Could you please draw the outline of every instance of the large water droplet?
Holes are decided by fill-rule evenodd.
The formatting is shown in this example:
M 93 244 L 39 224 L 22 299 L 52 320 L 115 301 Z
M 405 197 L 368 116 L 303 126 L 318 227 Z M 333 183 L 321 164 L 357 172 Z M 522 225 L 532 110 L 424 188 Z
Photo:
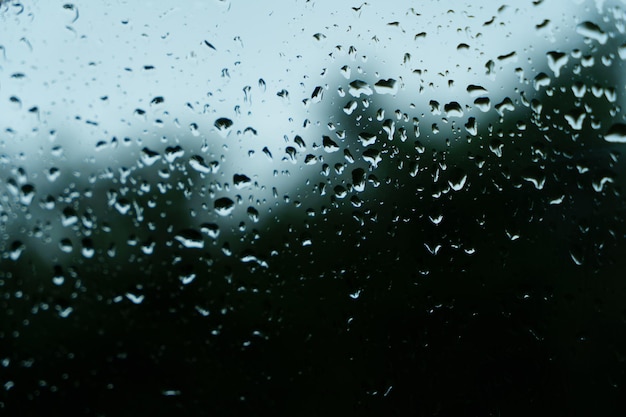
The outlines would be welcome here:
M 604 135 L 604 139 L 608 142 L 615 143 L 626 143 L 626 124 L 616 123 L 609 128 L 608 132 Z
M 568 57 L 566 53 L 556 51 L 552 51 L 547 53 L 548 65 L 550 69 L 555 73 L 555 77 L 559 77 L 562 68 L 568 61 Z
M 227 197 L 223 197 L 218 199 L 214 203 L 214 208 L 217 214 L 221 216 L 226 216 L 230 215 L 233 211 L 235 207 L 234 201 Z
M 379 81 L 375 83 L 374 88 L 377 94 L 391 94 L 393 95 L 397 93 L 398 89 L 397 82 L 395 79 L 390 78 L 388 79 L 379 80 Z
M 229 134 L 231 129 L 233 125 L 233 121 L 231 119 L 225 118 L 219 118 L 215 121 L 214 125 L 220 135 L 224 138 Z
M 366 132 L 362 132 L 358 134 L 358 138 L 362 145 L 362 146 L 366 147 L 370 145 L 372 145 L 376 142 L 377 136 L 374 134 Z
M 597 41 L 601 44 L 605 44 L 608 40 L 608 36 L 599 26 L 594 23 L 589 21 L 585 21 L 576 26 L 576 31 L 577 33 L 588 38 L 593 39 Z
M 360 80 L 355 80 L 350 83 L 350 87 L 348 92 L 354 97 L 360 97 L 361 93 L 368 96 L 373 94 L 372 90 L 368 83 Z
M 571 127 L 575 130 L 582 130 L 583 125 L 583 121 L 585 120 L 587 114 L 582 108 L 576 108 L 569 111 L 569 112 L 563 115 L 565 119 Z
M 204 243 L 202 235 L 200 232 L 194 229 L 186 229 L 177 233 L 173 238 L 182 244 L 185 248 L 204 248 Z

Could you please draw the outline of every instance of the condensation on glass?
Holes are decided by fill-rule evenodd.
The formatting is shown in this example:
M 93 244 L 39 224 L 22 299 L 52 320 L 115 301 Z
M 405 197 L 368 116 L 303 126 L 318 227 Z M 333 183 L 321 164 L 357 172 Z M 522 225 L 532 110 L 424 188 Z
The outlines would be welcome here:
M 343 381 L 350 385 L 342 404 L 364 404 L 362 398 L 409 398 L 410 379 L 383 367 L 360 376 L 351 367 L 366 369 L 377 358 L 431 376 L 428 345 L 442 344 L 446 333 L 463 353 L 473 325 L 493 326 L 485 317 L 516 317 L 503 351 L 483 354 L 509 358 L 505 346 L 542 346 L 558 371 L 580 365 L 571 350 L 595 335 L 589 356 L 625 357 L 624 337 L 594 333 L 603 324 L 624 333 L 621 283 L 626 233 L 624 196 L 626 11 L 619 1 L 528 1 L 506 4 L 483 2 L 446 3 L 293 1 L 74 2 L 0 1 L 0 348 L 0 409 L 24 402 L 42 409 L 67 395 L 87 396 L 75 407 L 103 415 L 115 408 L 102 398 L 120 399 L 129 383 L 138 384 L 138 401 L 175 401 L 190 408 L 208 374 L 224 379 L 214 404 L 268 404 L 253 386 L 287 386 L 293 400 L 275 400 L 286 413 L 315 404 L 316 377 L 338 391 Z M 610 393 L 624 380 L 623 372 L 597 382 Z M 505 385 L 525 371 L 492 377 Z M 334 381 L 331 371 L 313 371 L 326 366 L 344 369 Z M 304 357 L 301 363 L 283 358 L 288 351 Z M 598 367 L 609 370 L 617 359 L 605 359 Z M 430 411 L 431 404 L 422 398 L 415 406 Z M 349 348 L 323 349 L 324 341 Z M 330 366 L 317 358 L 328 354 Z

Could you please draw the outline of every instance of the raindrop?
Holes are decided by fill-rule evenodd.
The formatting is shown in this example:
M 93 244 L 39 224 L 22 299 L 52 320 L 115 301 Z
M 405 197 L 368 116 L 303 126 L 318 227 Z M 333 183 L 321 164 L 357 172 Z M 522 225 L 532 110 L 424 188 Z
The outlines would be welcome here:
M 26 247 L 21 241 L 17 240 L 11 244 L 11 245 L 9 249 L 9 258 L 14 261 L 18 260 L 21 255 L 22 254 Z
M 568 55 L 562 52 L 552 51 L 547 53 L 548 65 L 550 69 L 555 73 L 555 77 L 559 77 L 562 68 L 568 61 Z
M 211 172 L 212 168 L 206 164 L 206 163 L 202 157 L 198 155 L 194 155 L 190 157 L 189 164 L 193 169 L 201 173 L 206 174 Z
M 248 176 L 241 174 L 234 174 L 233 178 L 233 182 L 234 186 L 238 189 L 244 188 L 250 185 L 251 184 L 251 180 Z
M 376 142 L 377 136 L 373 134 L 366 132 L 362 132 L 358 134 L 358 138 L 361 143 L 362 146 L 366 147 L 370 145 L 372 145 Z
M 224 138 L 229 134 L 231 129 L 233 125 L 233 121 L 227 118 L 220 118 L 215 121 L 214 125 L 220 135 Z
M 374 84 L 374 88 L 377 93 L 382 95 L 386 94 L 390 94 L 394 95 L 398 92 L 397 81 L 394 79 L 390 78 L 385 80 L 380 80 Z
M 157 152 L 153 151 L 146 147 L 144 147 L 141 152 L 140 157 L 140 158 L 142 162 L 145 166 L 150 166 L 152 165 L 161 158 L 161 155 Z
M 311 99 L 313 103 L 319 103 L 323 98 L 323 96 L 324 88 L 320 86 L 316 86 L 311 96 Z
M 615 143 L 626 143 L 626 124 L 616 123 L 609 128 L 608 132 L 604 135 L 604 139 L 608 142 Z
M 334 142 L 331 138 L 327 136 L 323 136 L 323 147 L 326 152 L 331 153 L 335 152 L 339 150 L 339 147 L 336 142 Z
M 514 111 L 515 107 L 511 99 L 507 97 L 503 100 L 503 101 L 494 106 L 495 110 L 502 116 L 504 115 L 504 111 Z
M 599 26 L 592 22 L 586 21 L 577 25 L 576 30 L 577 33 L 588 38 L 593 39 L 597 41 L 601 44 L 605 44 L 608 40 L 608 36 Z
M 200 226 L 200 231 L 205 234 L 214 239 L 215 239 L 219 236 L 220 232 L 219 226 L 217 224 L 213 223 L 205 223 Z
M 66 207 L 63 211 L 61 215 L 61 222 L 63 226 L 67 227 L 77 223 L 78 221 L 78 217 L 75 211 L 75 210 L 70 207 Z
M 462 117 L 463 115 L 463 111 L 461 105 L 457 102 L 453 101 L 444 105 L 444 111 L 446 115 L 446 117 Z
M 533 85 L 535 89 L 537 91 L 543 87 L 545 87 L 549 86 L 551 82 L 550 77 L 546 74 L 542 72 L 536 76 L 533 81 Z
M 358 106 L 358 105 L 357 101 L 353 100 L 351 100 L 343 107 L 343 110 L 347 115 L 351 115 L 353 112 Z
M 126 299 L 130 300 L 132 303 L 136 304 L 140 304 L 144 301 L 145 297 L 144 295 L 139 295 L 139 296 L 129 292 L 124 295 L 128 298 Z
M 27 206 L 30 205 L 35 195 L 35 187 L 31 184 L 25 184 L 21 187 L 20 192 L 20 203 Z
M 488 112 L 491 108 L 491 102 L 489 98 L 487 97 L 480 97 L 476 99 L 475 98 L 474 104 L 477 108 L 483 112 Z
M 247 213 L 248 215 L 251 220 L 256 223 L 259 219 L 259 213 L 257 209 L 251 206 L 249 208 L 248 206 Z
M 357 168 L 352 171 L 352 177 L 353 187 L 355 191 L 360 192 L 364 191 L 366 183 L 366 179 L 365 172 L 362 168 Z
M 587 89 L 586 85 L 581 82 L 574 82 L 571 87 L 573 93 L 576 98 L 582 98 L 585 94 Z
M 73 249 L 73 245 L 70 239 L 68 238 L 62 238 L 59 242 L 59 247 L 62 252 L 66 253 L 70 253 Z
M 473 117 L 469 117 L 468 121 L 464 126 L 468 133 L 473 136 L 476 136 L 478 132 L 476 118 Z
M 368 96 L 373 94 L 373 92 L 369 85 L 365 82 L 360 80 L 355 80 L 350 83 L 349 93 L 354 97 L 360 97 L 361 93 Z
M 470 84 L 467 88 L 467 92 L 469 93 L 471 97 L 475 97 L 482 96 L 488 93 L 488 91 L 483 87 L 478 85 Z
M 202 235 L 200 232 L 194 229 L 186 229 L 177 233 L 174 237 L 181 245 L 187 248 L 197 248 L 199 249 L 204 247 L 204 243 Z
M 93 246 L 93 242 L 90 238 L 86 238 L 82 240 L 82 246 L 81 251 L 82 255 L 86 258 L 92 258 L 95 253 L 95 250 Z
M 226 216 L 230 215 L 233 211 L 235 207 L 234 201 L 227 197 L 223 197 L 218 199 L 214 203 L 214 208 L 217 214 L 221 216 Z
M 179 146 L 175 146 L 173 147 L 167 147 L 165 150 L 164 158 L 168 163 L 172 163 L 178 158 L 183 156 L 184 154 L 184 150 Z
M 572 129 L 577 130 L 582 130 L 583 122 L 586 116 L 586 112 L 580 108 L 576 108 L 569 111 L 569 112 L 563 115 L 565 119 L 571 127 Z
M 380 155 L 380 151 L 370 148 L 363 152 L 363 159 L 370 164 L 375 169 L 382 160 L 381 156 Z

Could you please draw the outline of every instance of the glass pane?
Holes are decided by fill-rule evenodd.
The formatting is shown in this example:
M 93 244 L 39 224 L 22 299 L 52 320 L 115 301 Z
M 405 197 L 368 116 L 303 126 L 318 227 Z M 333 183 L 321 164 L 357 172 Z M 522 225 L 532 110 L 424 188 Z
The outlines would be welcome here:
M 626 125 L 624 110 L 626 44 L 624 4 L 617 1 L 525 1 L 507 5 L 485 2 L 368 2 L 349 4 L 328 0 L 131 2 L 78 2 L 0 0 L 0 410 L 4 415 L 63 414 L 100 416 L 201 414 L 236 415 L 472 415 L 615 414 L 623 409 L 626 346 L 624 197 Z

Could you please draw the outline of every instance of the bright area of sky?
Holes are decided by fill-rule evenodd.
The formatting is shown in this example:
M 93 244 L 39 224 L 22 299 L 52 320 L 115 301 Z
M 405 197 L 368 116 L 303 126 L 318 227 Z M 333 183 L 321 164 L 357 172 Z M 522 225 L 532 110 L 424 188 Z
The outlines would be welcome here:
M 533 6 L 531 0 L 509 6 L 499 12 L 499 2 L 468 2 L 455 8 L 447 2 L 422 2 L 410 9 L 404 1 L 345 4 L 341 2 L 296 0 L 268 2 L 244 1 L 202 1 L 92 2 L 38 1 L 26 3 L 20 15 L 9 1 L 0 19 L 1 68 L 0 107 L 4 152 L 11 156 L 19 152 L 26 153 L 26 166 L 39 164 L 38 158 L 52 146 L 41 139 L 51 130 L 57 131 L 57 140 L 63 142 L 63 134 L 73 137 L 64 153 L 71 160 L 81 160 L 94 153 L 95 143 L 113 137 L 136 136 L 145 130 L 159 133 L 153 119 L 162 119 L 164 128 L 173 128 L 179 122 L 182 142 L 191 122 L 198 124 L 201 135 L 210 135 L 217 117 L 237 118 L 235 107 L 240 105 L 241 117 L 267 141 L 283 142 L 282 136 L 300 128 L 305 118 L 314 120 L 316 108 L 305 108 L 301 101 L 310 96 L 315 86 L 333 82 L 335 74 L 320 75 L 324 68 L 331 66 L 329 55 L 337 45 L 357 48 L 355 65 L 370 71 L 374 67 L 382 78 L 406 76 L 405 82 L 410 87 L 409 73 L 415 68 L 427 68 L 432 77 L 447 70 L 458 87 L 475 81 L 476 75 L 467 71 L 468 66 L 482 72 L 486 61 L 502 54 L 534 48 L 540 52 L 559 40 L 560 29 L 582 19 L 591 4 L 566 0 Z M 290 101 L 287 105 L 275 92 L 289 90 Z M 551 22 L 547 30 L 537 31 L 535 27 L 546 19 Z M 410 66 L 401 66 L 404 53 L 412 54 Z M 160 107 L 149 104 L 158 95 L 166 100 Z M 134 113 L 137 108 L 147 111 L 145 123 Z M 442 89 L 434 95 L 451 96 L 459 92 Z M 244 86 L 251 86 L 249 103 L 244 102 Z M 467 43 L 470 48 L 462 53 L 457 50 L 458 43 Z M 263 94 L 258 85 L 260 77 L 267 83 Z M 482 25 L 496 16 L 492 26 Z M 318 33 L 325 35 L 319 42 L 314 36 Z M 27 110 L 37 106 L 38 114 Z M 23 78 L 10 77 L 14 74 L 24 74 Z M 414 38 L 423 31 L 427 36 Z M 331 95 L 337 88 L 330 84 Z M 21 103 L 9 100 L 15 96 Z

